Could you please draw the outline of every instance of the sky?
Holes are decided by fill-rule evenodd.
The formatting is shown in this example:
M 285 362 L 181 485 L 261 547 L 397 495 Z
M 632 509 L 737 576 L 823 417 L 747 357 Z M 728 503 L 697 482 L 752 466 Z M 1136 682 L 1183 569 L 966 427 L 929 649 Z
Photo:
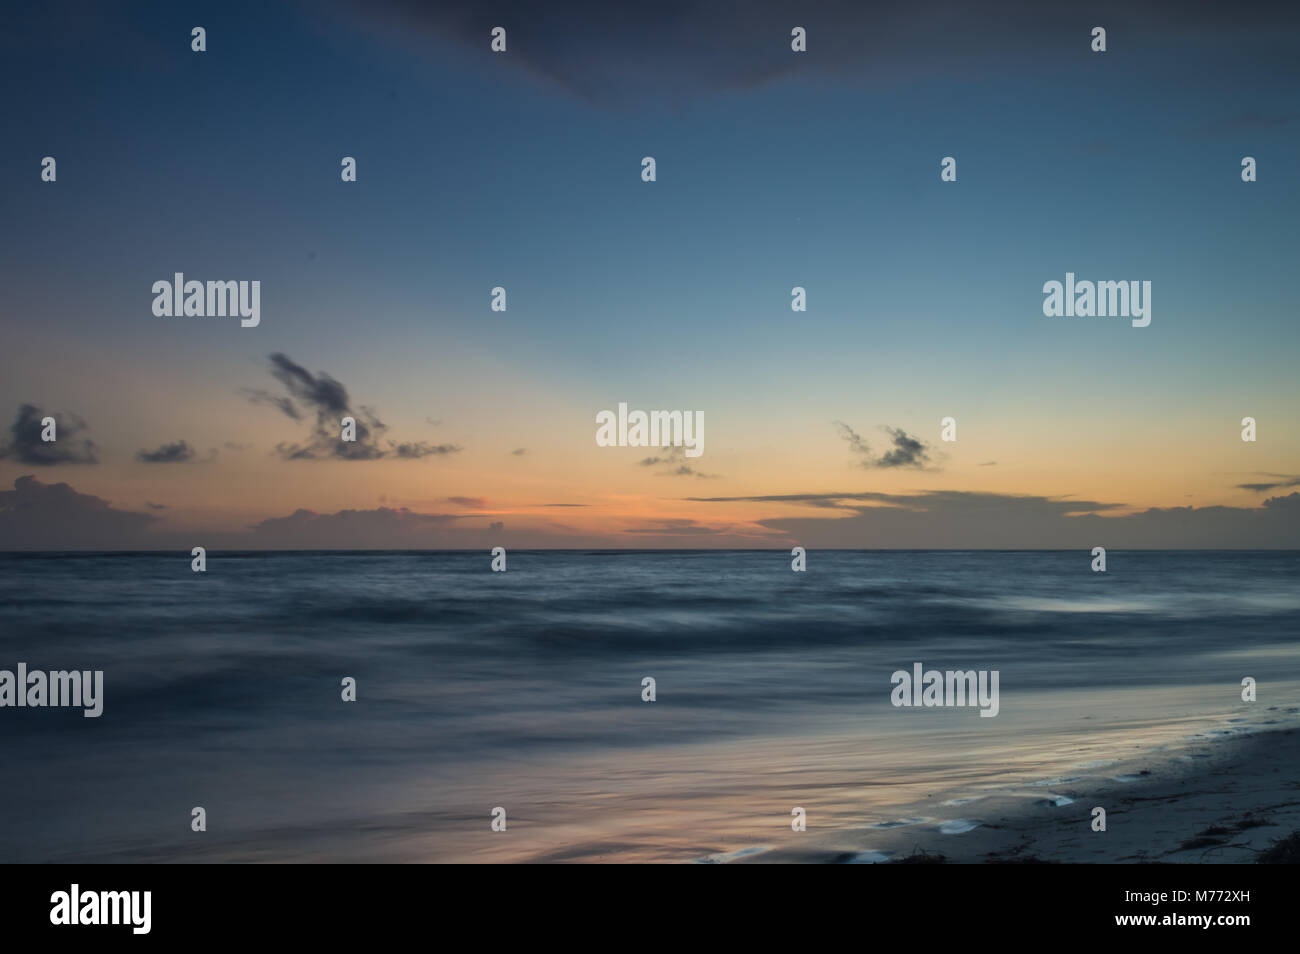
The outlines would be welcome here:
M 53 4 L 13 11 L 0 32 L 3 293 L 0 309 L 0 549 L 231 547 L 1294 547 L 1300 539 L 1300 442 L 1294 278 L 1300 187 L 1300 10 L 1266 3 L 1035 4 L 686 2 L 431 3 L 334 2 Z M 260 322 L 155 316 L 153 285 L 179 271 L 188 279 L 260 281 Z M 1043 284 L 1081 279 L 1150 281 L 1152 321 L 1045 317 Z M 619 407 L 701 412 L 705 451 L 597 445 L 596 414 Z M 358 445 L 335 439 L 345 412 L 368 431 Z M 41 442 L 39 421 L 56 418 L 58 441 Z M 807 29 L 807 52 L 791 51 L 792 27 Z M 342 157 L 356 158 L 356 182 L 340 179 Z M 956 158 L 957 181 L 941 181 L 940 161 Z M 1241 181 L 1244 156 L 1256 158 L 1257 182 Z M 806 288 L 807 311 L 791 311 L 793 287 Z M 506 28 L 507 50 L 490 50 L 494 26 Z M 1091 50 L 1093 27 L 1106 28 L 1106 52 Z M 206 29 L 206 51 L 191 50 L 192 27 Z M 56 158 L 56 181 L 41 181 L 45 156 Z M 490 307 L 496 286 L 507 289 L 507 310 Z M 1240 439 L 1246 416 L 1256 419 L 1256 441 Z M 656 181 L 641 179 L 645 156 L 656 159 Z M 956 441 L 942 440 L 943 418 L 956 419 Z

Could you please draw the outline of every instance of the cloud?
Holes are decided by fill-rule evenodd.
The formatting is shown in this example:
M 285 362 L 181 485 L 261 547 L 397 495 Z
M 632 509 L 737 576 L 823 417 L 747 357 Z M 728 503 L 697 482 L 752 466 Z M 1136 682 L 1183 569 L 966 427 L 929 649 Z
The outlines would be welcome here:
M 897 468 L 906 467 L 923 468 L 929 461 L 927 445 L 918 439 L 910 436 L 900 428 L 883 427 L 893 440 L 893 448 L 885 453 L 875 465 L 881 468 Z
M 1294 492 L 1286 496 L 1270 498 L 1263 502 L 1263 507 L 1274 512 L 1300 516 L 1300 492 Z M 1235 508 L 1220 508 L 1226 510 Z
M 275 407 L 291 419 L 297 421 L 302 419 L 300 412 L 289 398 L 272 394 L 264 389 L 243 388 L 240 392 L 248 398 L 250 403 Z
M 325 372 L 313 374 L 281 352 L 269 355 L 270 374 L 288 391 L 288 398 L 260 389 L 242 389 L 252 404 L 274 406 L 295 422 L 315 417 L 313 431 L 304 443 L 279 442 L 274 451 L 286 460 L 374 460 L 383 458 L 414 459 L 458 453 L 462 448 L 452 444 L 433 445 L 423 441 L 407 442 L 386 441 L 386 448 L 379 443 L 388 428 L 371 408 L 358 404 L 354 410 L 346 386 Z M 347 416 L 355 421 L 355 440 L 341 440 L 342 421 Z
M 190 461 L 195 458 L 196 452 L 183 439 L 169 444 L 165 444 L 153 451 L 143 450 L 137 451 L 136 456 L 137 460 L 146 463 L 177 463 Z
M 655 519 L 650 522 L 657 526 L 623 529 L 622 533 L 633 534 L 684 536 L 714 535 L 728 532 L 730 528 L 726 527 L 720 528 L 703 525 L 692 519 Z
M 458 515 L 417 513 L 405 508 L 382 507 L 372 510 L 343 510 L 330 514 L 323 514 L 301 508 L 288 516 L 263 520 L 250 527 L 253 545 L 276 548 L 384 549 L 409 547 L 414 545 L 434 547 L 439 543 L 439 532 L 462 517 Z
M 869 445 L 853 428 L 839 420 L 832 422 L 839 434 L 849 445 L 850 451 L 862 458 L 856 463 L 865 468 L 879 468 L 884 469 L 907 468 L 923 469 L 930 462 L 928 445 L 899 428 L 883 426 L 879 429 L 890 435 L 892 447 L 879 458 L 873 458 Z
M 943 490 L 901 494 L 875 493 L 816 493 L 684 499 L 705 502 L 763 502 L 791 504 L 842 512 L 834 517 L 770 517 L 754 521 L 758 526 L 781 532 L 803 545 L 830 548 L 996 549 L 1088 549 L 1099 545 L 1117 549 L 1202 548 L 1292 548 L 1300 535 L 1300 493 L 1266 500 L 1261 508 L 1211 507 L 1156 508 L 1124 514 L 1125 504 L 1056 497 Z
M 158 510 L 163 510 L 167 509 L 166 505 L 146 501 L 146 506 L 151 509 Z
M 842 438 L 848 442 L 852 452 L 869 458 L 871 453 L 869 446 L 861 436 L 846 423 L 836 420 L 833 424 Z
M 587 504 L 575 503 L 551 503 L 547 504 L 543 504 L 542 507 L 557 508 L 581 508 L 591 506 Z
M 271 364 L 271 374 L 284 385 L 291 395 L 318 412 L 337 416 L 349 413 L 349 400 L 346 390 L 342 384 L 323 372 L 316 377 L 282 353 L 274 353 L 269 356 Z
M 10 438 L 7 444 L 0 446 L 0 459 L 10 459 L 22 464 L 35 466 L 82 465 L 98 464 L 97 447 L 89 438 L 77 438 L 89 428 L 79 416 L 69 413 L 48 415 L 38 407 L 24 403 L 19 407 L 10 431 Z M 47 417 L 54 418 L 56 440 L 47 442 L 42 439 L 42 420 Z
M 1291 487 L 1300 486 L 1300 476 L 1277 474 L 1264 474 L 1277 479 L 1271 482 L 1245 483 L 1236 485 L 1238 489 L 1243 489 L 1260 493 Z
M 485 499 L 480 497 L 456 496 L 445 498 L 445 502 L 469 508 L 482 509 L 486 507 L 487 503 Z
M 556 524 L 511 530 L 515 547 L 600 547 L 619 539 L 638 539 L 638 547 L 693 538 L 703 547 L 792 544 L 823 548 L 1048 549 L 1181 549 L 1293 548 L 1300 537 L 1300 491 L 1266 499 L 1260 508 L 1174 506 L 1124 513 L 1125 504 L 1082 499 L 942 490 L 893 494 L 880 492 L 812 493 L 683 498 L 688 501 L 721 504 L 741 502 L 800 507 L 806 512 L 744 521 L 733 526 L 684 518 L 653 519 L 621 531 L 578 531 Z M 0 492 L 0 550 L 45 549 L 174 550 L 184 556 L 196 542 L 217 549 L 471 549 L 498 544 L 503 522 L 471 513 L 424 513 L 387 507 L 320 513 L 305 509 L 241 529 L 169 530 L 157 515 L 117 509 L 98 497 L 77 492 L 65 483 L 46 485 L 29 475 L 16 480 L 12 491 Z M 163 510 L 165 505 L 148 503 L 150 510 Z M 480 497 L 455 498 L 478 503 Z
M 513 456 L 522 456 L 527 453 L 527 449 L 522 447 L 516 449 L 511 452 Z
M 1125 508 L 1125 504 L 1078 500 L 1067 497 L 1053 498 L 1034 496 L 945 490 L 941 491 L 925 491 L 909 494 L 894 494 L 877 491 L 837 493 L 806 493 L 725 497 L 689 497 L 684 500 L 700 502 L 767 502 L 800 503 L 816 506 L 834 505 L 859 511 L 873 509 L 860 504 L 880 504 L 904 508 L 937 509 L 968 509 L 974 507 L 997 507 L 1006 502 L 1034 503 L 1051 507 L 1063 513 L 1092 513 Z
M 362 550 L 486 550 L 501 543 L 506 521 L 468 512 L 420 512 L 406 508 L 346 509 L 324 514 L 303 507 L 285 516 L 267 518 L 249 526 L 170 527 L 160 514 L 166 505 L 148 502 L 149 513 L 117 509 L 98 497 L 81 493 L 64 483 L 48 485 L 28 475 L 15 481 L 14 490 L 0 492 L 0 550 L 149 550 L 174 552 L 183 570 L 188 573 L 189 551 L 195 544 L 205 546 L 210 556 L 223 550 L 357 549 Z M 577 529 L 549 520 L 526 522 L 510 529 L 510 541 L 516 548 L 603 548 L 622 538 L 626 546 L 635 538 L 637 547 L 661 545 L 642 536 L 621 538 L 617 533 Z M 742 546 L 755 540 L 777 537 L 775 533 L 756 534 L 752 529 L 730 536 L 708 535 L 709 546 Z M 665 537 L 665 545 L 682 535 Z
M 298 460 L 330 459 L 355 460 L 373 460 L 386 455 L 376 442 L 387 428 L 370 409 L 360 405 L 355 411 L 351 408 L 349 396 L 343 384 L 324 372 L 314 375 L 282 353 L 274 353 L 269 356 L 272 374 L 298 402 L 315 415 L 315 430 L 309 442 L 301 445 L 282 443 L 276 449 L 285 459 Z M 341 422 L 345 416 L 355 419 L 356 440 L 351 441 L 340 440 Z
M 667 469 L 658 472 L 656 476 L 692 476 L 703 479 L 714 479 L 720 475 L 710 474 L 697 471 L 688 463 L 685 454 L 685 446 L 669 446 L 662 454 L 644 458 L 637 462 L 640 467 L 651 467 L 662 466 Z
M 463 449 L 457 445 L 449 444 L 433 445 L 420 441 L 397 444 L 389 441 L 393 456 L 404 459 L 419 459 L 430 456 L 441 456 L 459 452 Z
M 149 514 L 115 509 L 106 501 L 94 496 L 79 493 L 66 483 L 46 484 L 29 475 L 16 478 L 13 491 L 0 491 L 0 550 L 48 549 L 134 549 L 147 539 L 146 532 L 158 518 Z
M 794 5 L 784 0 L 663 0 L 655 4 L 615 3 L 605 0 L 352 0 L 350 8 L 363 24 L 379 26 L 397 41 L 427 46 L 426 36 L 458 45 L 492 69 L 514 69 L 588 103 L 624 109 L 655 101 L 675 106 L 692 99 L 794 78 L 887 88 L 905 82 L 947 76 L 1022 74 L 1031 69 L 1057 66 L 1065 58 L 1087 56 L 1088 29 L 1097 22 L 1124 39 L 1125 48 L 1157 51 L 1186 45 L 1186 39 L 1221 44 L 1236 54 L 1286 64 L 1286 50 L 1267 40 L 1298 21 L 1294 8 L 1278 6 L 1268 12 L 1268 32 L 1259 30 L 1260 19 L 1242 16 L 1233 0 L 1206 0 L 1193 4 L 1171 0 L 1093 0 L 1083 20 L 1075 4 L 1045 4 L 1038 0 L 1002 0 L 993 6 L 930 0 L 888 5 L 857 0 L 812 0 Z M 505 26 L 509 48 L 504 55 L 489 54 L 490 29 Z M 791 53 L 791 28 L 797 24 L 807 29 L 808 53 Z

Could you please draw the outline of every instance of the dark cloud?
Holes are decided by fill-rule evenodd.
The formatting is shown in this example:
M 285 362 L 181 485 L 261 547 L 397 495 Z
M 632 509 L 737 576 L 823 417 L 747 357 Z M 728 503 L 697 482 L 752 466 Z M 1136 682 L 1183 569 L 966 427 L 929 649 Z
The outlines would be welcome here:
M 513 456 L 522 456 L 527 453 L 527 449 L 522 447 L 516 449 L 511 452 Z
M 1292 548 L 1300 537 L 1300 492 L 1267 500 L 1261 508 L 1211 507 L 1152 508 L 1139 512 L 1118 515 L 1124 504 L 1039 496 L 947 491 L 925 491 L 911 494 L 863 493 L 822 493 L 685 499 L 712 502 L 738 501 L 784 503 L 843 512 L 837 517 L 773 517 L 755 521 L 760 527 L 781 532 L 804 545 L 831 548 L 1037 549 L 1109 547 L 1135 549 Z
M 882 468 L 896 468 L 907 467 L 922 468 L 929 462 L 928 445 L 916 438 L 910 436 L 901 429 L 887 427 L 883 428 L 891 435 L 893 447 L 882 456 L 875 466 Z
M 456 445 L 449 444 L 433 445 L 422 441 L 397 444 L 393 442 L 389 442 L 393 455 L 399 458 L 408 459 L 418 459 L 430 456 L 441 456 L 459 452 L 463 449 Z
M 167 509 L 166 505 L 146 501 L 146 506 L 151 509 L 158 510 L 163 510 Z
M 69 413 L 48 414 L 33 404 L 21 404 L 10 428 L 10 438 L 6 445 L 0 446 L 0 459 L 8 459 L 30 466 L 93 465 L 98 463 L 97 447 L 89 438 L 79 437 L 89 428 L 79 416 Z M 46 417 L 54 418 L 56 440 L 48 442 L 42 440 L 43 426 L 41 422 Z
M 1290 487 L 1300 486 L 1300 476 L 1276 474 L 1264 474 L 1267 476 L 1275 478 L 1272 482 L 1246 483 L 1236 485 L 1238 489 L 1243 489 L 1259 493 L 1263 493 Z
M 864 468 L 877 468 L 884 469 L 907 468 L 924 469 L 929 462 L 929 446 L 922 441 L 909 435 L 900 428 L 882 426 L 881 430 L 890 436 L 892 446 L 880 458 L 873 458 L 869 445 L 853 428 L 841 421 L 833 421 L 834 425 L 841 437 L 849 444 L 850 451 L 862 458 L 856 462 Z
M 333 416 L 341 416 L 349 413 L 349 400 L 346 390 L 342 384 L 324 372 L 315 376 L 282 353 L 274 353 L 269 356 L 272 376 L 281 382 L 293 397 L 297 398 L 308 407 Z
M 412 460 L 458 453 L 462 448 L 451 444 L 434 445 L 423 441 L 406 442 L 386 441 L 386 447 L 380 443 L 388 428 L 371 408 L 359 404 L 353 409 L 349 395 L 343 384 L 324 372 L 313 374 L 281 352 L 269 355 L 270 373 L 288 392 L 288 398 L 260 389 L 244 389 L 242 393 L 254 404 L 273 406 L 293 420 L 298 421 L 315 417 L 313 431 L 306 442 L 279 442 L 274 451 L 286 460 L 374 460 L 389 457 Z M 355 422 L 355 440 L 341 440 L 342 419 L 350 416 Z
M 0 550 L 57 549 L 131 549 L 139 547 L 147 537 L 146 532 L 158 518 L 149 514 L 115 509 L 106 501 L 94 496 L 79 493 L 66 483 L 46 484 L 29 475 L 17 478 L 12 491 L 0 491 Z
M 137 451 L 136 456 L 137 460 L 146 463 L 177 463 L 190 461 L 195 458 L 196 452 L 182 439 L 173 443 L 165 444 L 153 451 L 143 450 Z
M 1193 4 L 1171 0 L 1094 0 L 1085 6 L 1013 0 L 979 4 L 926 0 L 887 4 L 863 0 L 664 0 L 651 4 L 582 0 L 350 0 L 348 6 L 363 23 L 378 25 L 399 41 L 424 45 L 429 38 L 459 45 L 482 60 L 484 70 L 518 70 L 590 103 L 623 108 L 654 101 L 676 105 L 700 96 L 753 87 L 793 77 L 889 88 L 922 78 L 1015 75 L 1088 57 L 1091 26 L 1105 24 L 1120 68 L 1124 49 L 1148 54 L 1196 43 L 1292 69 L 1289 49 L 1269 39 L 1298 21 L 1295 5 L 1279 5 L 1262 14 L 1244 17 L 1234 0 L 1202 0 Z M 489 53 L 490 30 L 498 25 L 507 28 L 508 50 L 503 54 Z M 808 53 L 794 54 L 790 47 L 791 29 L 797 25 L 807 29 Z
M 469 513 L 429 513 L 382 506 L 367 510 L 346 509 L 329 514 L 301 508 L 288 516 L 263 520 L 251 527 L 249 533 L 226 536 L 222 542 L 227 546 L 269 549 L 475 549 L 492 545 L 494 535 L 505 527 L 502 521 L 486 522 L 482 516 Z M 477 497 L 448 498 L 458 505 L 464 502 L 479 504 L 484 501 Z M 525 535 L 531 544 L 545 546 L 547 541 L 535 535 Z
M 705 547 L 765 545 L 778 541 L 825 548 L 994 549 L 1088 549 L 1098 545 L 1119 549 L 1181 549 L 1294 548 L 1300 536 L 1300 492 L 1269 498 L 1258 508 L 1173 506 L 1120 515 L 1123 504 L 1059 497 L 1023 496 L 943 490 L 896 494 L 878 492 L 808 493 L 684 499 L 714 503 L 755 502 L 807 507 L 809 516 L 770 517 L 733 527 L 707 525 L 691 519 L 656 519 L 620 534 L 651 543 L 657 535 L 668 541 L 694 537 Z M 344 510 L 323 515 L 303 508 L 286 517 L 268 519 L 243 530 L 207 530 L 195 541 L 193 532 L 164 531 L 157 515 L 115 509 L 107 502 L 62 484 L 46 485 L 30 476 L 19 477 L 12 491 L 0 492 L 0 550 L 44 549 L 175 550 L 184 556 L 196 542 L 214 549 L 470 549 L 492 545 L 499 530 L 470 513 L 420 513 L 405 509 Z M 516 546 L 609 546 L 609 536 L 585 536 L 558 525 L 512 531 Z
M 486 507 L 487 503 L 485 499 L 480 497 L 456 496 L 445 498 L 446 503 L 451 503 L 456 505 L 469 508 L 482 509 Z
M 1269 498 L 1263 502 L 1263 507 L 1275 513 L 1300 516 L 1300 492 L 1293 492 L 1287 496 Z M 1239 508 L 1219 508 L 1226 510 L 1234 510 Z
M 378 445 L 378 439 L 387 428 L 368 407 L 360 406 L 354 411 L 351 407 L 348 394 L 343 384 L 324 372 L 315 375 L 283 354 L 270 354 L 271 373 L 286 389 L 292 398 L 315 414 L 315 431 L 307 444 L 279 444 L 277 449 L 281 456 L 291 460 L 333 459 L 352 460 L 371 460 L 383 457 L 385 453 Z M 341 422 L 345 416 L 355 419 L 356 440 L 351 441 L 340 440 Z
M 263 520 L 250 528 L 253 545 L 275 548 L 384 549 L 417 546 L 435 547 L 443 542 L 439 532 L 462 517 L 458 515 L 417 513 L 405 508 L 382 507 L 374 510 L 343 510 L 327 515 L 300 508 L 290 516 Z
M 703 479 L 716 479 L 719 475 L 705 473 L 695 470 L 685 455 L 685 446 L 670 446 L 663 449 L 661 454 L 644 458 L 637 462 L 640 467 L 665 467 L 659 471 L 656 476 L 692 476 Z
M 847 509 L 862 510 L 877 509 L 858 504 L 878 504 L 906 508 L 931 509 L 964 509 L 998 507 L 1007 502 L 1023 502 L 1052 507 L 1062 513 L 1093 513 L 1125 508 L 1125 504 L 1078 500 L 1067 497 L 1060 498 L 957 491 L 923 491 L 911 494 L 892 494 L 883 492 L 809 493 L 726 497 L 689 497 L 684 500 L 700 502 L 767 502 L 800 503 L 812 506 L 826 506 L 830 504 Z

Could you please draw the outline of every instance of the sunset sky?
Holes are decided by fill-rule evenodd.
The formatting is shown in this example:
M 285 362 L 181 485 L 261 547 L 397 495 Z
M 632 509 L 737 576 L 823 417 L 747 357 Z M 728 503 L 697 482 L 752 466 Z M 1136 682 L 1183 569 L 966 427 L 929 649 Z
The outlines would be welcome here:
M 0 36 L 4 292 L 0 299 L 0 549 L 349 546 L 852 547 L 1295 546 L 1300 528 L 1300 340 L 1294 296 L 1300 186 L 1295 7 L 1247 17 L 1233 4 L 1083 4 L 1050 13 L 1016 2 L 989 16 L 927 0 L 879 17 L 871 4 L 669 3 L 620 11 L 601 3 L 60 4 L 11 12 Z M 652 448 L 598 448 L 595 415 L 618 406 L 704 412 L 705 454 L 686 461 Z M 189 279 L 261 281 L 261 323 L 153 316 L 151 285 L 180 271 Z M 1042 284 L 1065 277 L 1152 282 L 1152 320 L 1044 318 Z M 285 459 L 310 444 L 332 380 L 385 425 L 370 460 L 345 460 L 318 444 L 313 459 Z M 60 419 L 57 447 L 31 444 L 24 406 Z M 794 25 L 808 28 L 808 53 L 789 51 Z M 357 158 L 358 182 L 340 182 L 341 157 Z M 1108 28 L 1108 52 L 1089 50 L 1094 25 Z M 488 50 L 495 25 L 508 29 L 507 53 Z M 1242 156 L 1258 159 L 1258 182 L 1241 182 Z M 942 157 L 957 158 L 958 181 L 940 182 Z M 190 51 L 190 29 L 207 28 L 207 52 Z M 656 157 L 657 182 L 641 182 L 641 157 Z M 57 158 L 57 182 L 40 181 L 42 157 Z M 807 288 L 808 311 L 790 311 L 794 285 Z M 958 441 L 939 440 L 944 416 L 957 418 Z M 496 285 L 508 289 L 508 312 L 489 308 Z M 1240 440 L 1244 416 L 1258 420 L 1258 441 Z

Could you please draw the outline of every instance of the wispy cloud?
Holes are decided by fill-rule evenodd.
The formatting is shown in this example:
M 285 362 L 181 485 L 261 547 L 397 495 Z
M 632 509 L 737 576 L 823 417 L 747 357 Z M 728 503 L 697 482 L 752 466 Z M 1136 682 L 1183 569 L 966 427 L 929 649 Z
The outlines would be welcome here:
M 716 479 L 719 475 L 706 473 L 695 470 L 693 466 L 687 462 L 684 447 L 676 446 L 668 446 L 659 454 L 644 458 L 637 462 L 640 467 L 660 467 L 665 468 L 657 472 L 657 476 L 691 476 L 703 479 Z
M 1280 474 L 1269 474 L 1264 475 L 1275 479 L 1269 482 L 1245 483 L 1236 485 L 1238 489 L 1243 489 L 1259 493 L 1263 493 L 1285 488 L 1300 486 L 1300 476 Z
M 633 534 L 685 536 L 715 535 L 729 532 L 729 527 L 714 527 L 701 524 L 692 519 L 672 518 L 674 519 L 657 519 L 650 521 L 654 526 L 624 529 L 622 533 Z
M 433 444 L 423 441 L 399 442 L 382 439 L 389 427 L 366 405 L 353 406 L 348 391 L 342 383 L 325 372 L 313 374 L 281 352 L 269 355 L 270 373 L 288 391 L 288 396 L 277 395 L 262 389 L 243 389 L 250 403 L 275 407 L 292 420 L 299 421 L 314 417 L 313 431 L 305 442 L 279 442 L 275 451 L 286 460 L 374 460 L 388 457 L 411 460 L 458 453 L 462 448 L 454 444 Z M 355 440 L 341 440 L 342 421 L 346 416 L 355 422 Z
M 193 461 L 196 456 L 196 451 L 183 439 L 172 443 L 164 444 L 154 450 L 138 450 L 135 456 L 138 461 L 146 463 L 179 463 Z
M 420 441 L 397 444 L 389 441 L 393 456 L 405 459 L 419 459 L 431 456 L 443 456 L 459 452 L 463 448 L 453 444 L 443 444 L 435 445 Z
M 839 434 L 849 445 L 851 452 L 869 459 L 871 455 L 870 447 L 862 437 L 855 430 L 845 423 L 837 420 L 832 423 Z
M 245 388 L 240 391 L 249 399 L 250 403 L 275 407 L 288 417 L 296 421 L 302 420 L 302 416 L 290 398 L 272 394 L 264 389 Z

